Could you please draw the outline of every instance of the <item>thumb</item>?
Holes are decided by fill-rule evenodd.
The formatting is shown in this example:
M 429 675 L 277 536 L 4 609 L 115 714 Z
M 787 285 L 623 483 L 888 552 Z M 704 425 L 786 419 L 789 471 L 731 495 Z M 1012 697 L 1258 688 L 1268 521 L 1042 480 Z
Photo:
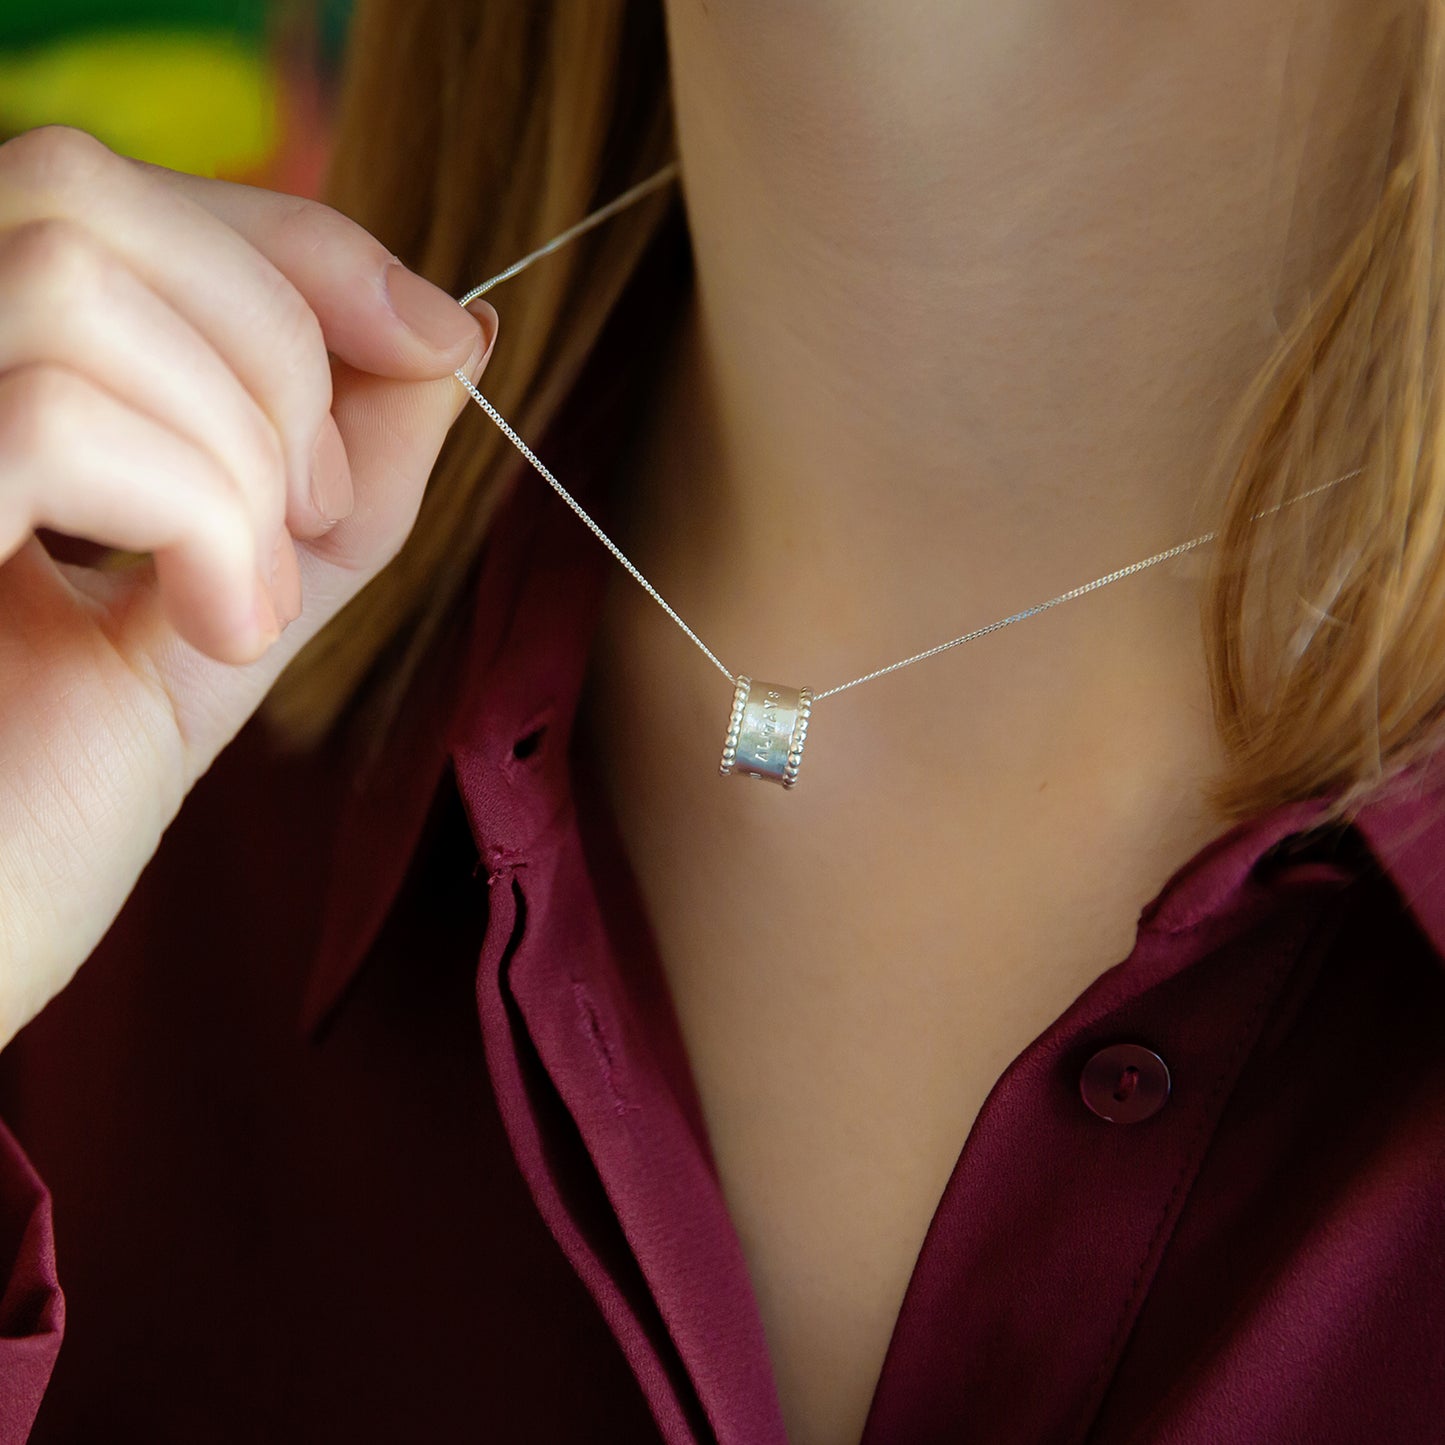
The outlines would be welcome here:
M 446 435 L 469 396 L 455 374 L 410 381 L 377 375 L 332 355 L 333 405 L 322 431 L 326 466 L 349 470 L 355 501 L 352 513 L 319 538 L 293 543 L 302 596 L 302 612 L 259 660 L 243 667 L 219 662 L 190 648 L 164 619 L 161 599 L 150 589 L 147 606 L 132 608 L 129 647 L 148 656 L 148 669 L 161 684 L 187 749 L 187 788 L 251 714 L 289 661 L 399 550 L 414 523 L 427 482 Z M 497 335 L 496 311 L 484 303 L 473 303 L 472 317 L 480 324 L 478 345 L 459 369 L 477 383 L 490 359 Z
M 348 470 L 355 500 L 352 512 L 322 537 L 299 545 L 332 567 L 355 575 L 350 590 L 355 590 L 399 550 L 414 523 L 426 485 L 446 435 L 470 397 L 454 373 L 432 380 L 402 381 L 358 369 L 334 356 L 332 360 L 334 429 L 323 465 Z M 490 360 L 499 328 L 496 311 L 479 298 L 468 308 L 481 326 L 479 343 L 460 369 L 476 385 Z
M 128 581 L 124 585 L 140 595 L 127 609 L 126 650 L 147 656 L 146 671 L 160 682 L 187 753 L 186 789 L 201 774 L 251 714 L 289 661 L 399 550 L 411 528 L 443 440 L 468 396 L 456 375 L 410 382 L 377 376 L 333 357 L 333 409 L 324 433 L 333 439 L 331 464 L 350 468 L 355 495 L 354 511 L 320 538 L 294 543 L 302 594 L 302 613 L 260 659 L 242 667 L 216 661 L 186 644 L 164 618 L 163 602 L 154 588 Z M 495 328 L 462 370 L 476 383 L 490 358 L 496 335 Z

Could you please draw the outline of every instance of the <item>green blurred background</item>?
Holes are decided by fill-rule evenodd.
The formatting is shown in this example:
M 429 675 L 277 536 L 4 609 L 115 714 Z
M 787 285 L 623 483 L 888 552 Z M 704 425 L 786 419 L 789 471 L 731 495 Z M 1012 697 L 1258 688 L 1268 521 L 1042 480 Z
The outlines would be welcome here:
M 306 195 L 317 194 L 326 163 L 329 122 L 351 0 L 33 0 L 0 0 L 0 140 L 41 124 L 61 122 L 88 130 L 120 153 L 179 169 Z

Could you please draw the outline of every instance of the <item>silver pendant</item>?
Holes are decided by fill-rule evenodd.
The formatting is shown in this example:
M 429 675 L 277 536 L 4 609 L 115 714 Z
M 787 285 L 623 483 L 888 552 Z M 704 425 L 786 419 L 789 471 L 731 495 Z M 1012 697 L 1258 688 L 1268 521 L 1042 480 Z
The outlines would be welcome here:
M 808 688 L 797 689 L 770 683 L 755 683 L 741 675 L 736 678 L 734 698 L 720 764 L 722 777 L 735 773 L 776 782 L 787 788 L 796 786 L 814 697 Z

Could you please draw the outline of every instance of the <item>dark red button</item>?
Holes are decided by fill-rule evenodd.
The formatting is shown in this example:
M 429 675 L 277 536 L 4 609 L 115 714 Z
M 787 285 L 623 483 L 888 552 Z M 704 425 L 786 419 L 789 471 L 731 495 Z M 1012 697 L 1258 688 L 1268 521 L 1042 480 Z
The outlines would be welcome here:
M 1087 1062 L 1080 1079 L 1080 1092 L 1084 1102 L 1093 1113 L 1109 1122 L 1132 1123 L 1148 1119 L 1162 1108 L 1170 1093 L 1170 1073 L 1161 1057 L 1140 1045 L 1117 1044 L 1100 1050 Z

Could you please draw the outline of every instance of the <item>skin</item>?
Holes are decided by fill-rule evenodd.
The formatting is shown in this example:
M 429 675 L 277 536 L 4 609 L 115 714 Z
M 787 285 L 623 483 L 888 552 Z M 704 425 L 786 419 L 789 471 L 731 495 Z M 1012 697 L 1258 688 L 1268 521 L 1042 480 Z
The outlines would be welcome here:
M 1230 407 L 1374 201 L 1382 178 L 1402 56 L 1395 7 L 1372 0 L 1266 6 L 1247 0 L 1176 3 L 926 0 L 886 8 L 863 0 L 666 0 L 680 156 L 699 284 L 672 338 L 665 376 L 620 467 L 631 503 L 618 540 L 727 664 L 759 678 L 826 688 L 1211 529 L 1205 486 Z M 580 725 L 583 745 L 605 782 L 657 936 L 732 1215 L 748 1261 L 793 1445 L 855 1445 L 923 1234 L 985 1096 L 1011 1060 L 1134 943 L 1139 910 L 1222 826 L 1201 804 L 1200 786 L 1218 764 L 1200 641 L 1198 560 L 1161 566 L 818 707 L 796 792 L 715 777 L 731 689 L 619 571 L 609 597 Z M 646 768 L 637 767 L 639 727 L 656 729 Z M 636 699 L 667 698 L 650 720 Z

